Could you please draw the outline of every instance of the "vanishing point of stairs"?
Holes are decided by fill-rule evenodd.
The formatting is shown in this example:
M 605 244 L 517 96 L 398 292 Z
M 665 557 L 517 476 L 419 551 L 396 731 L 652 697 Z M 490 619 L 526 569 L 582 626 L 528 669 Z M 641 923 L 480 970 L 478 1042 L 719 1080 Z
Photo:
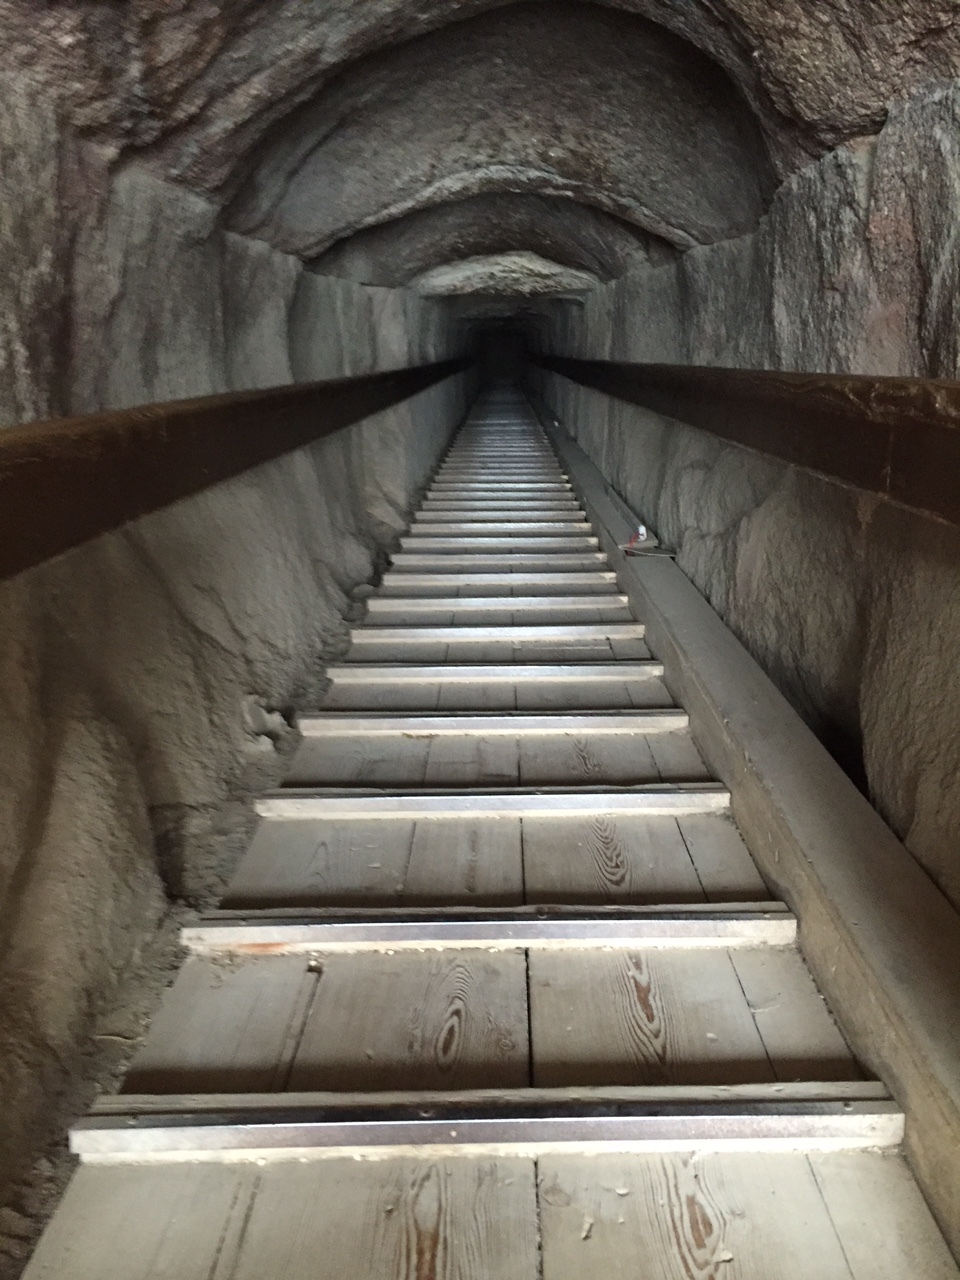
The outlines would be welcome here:
M 769 895 L 730 816 L 728 793 L 710 774 L 568 480 L 526 401 L 508 386 L 484 395 L 452 445 L 341 666 L 332 668 L 324 706 L 299 722 L 304 735 L 283 790 L 261 801 L 259 831 L 215 916 L 184 932 L 188 956 L 118 1097 L 104 1098 L 72 1135 L 83 1162 L 28 1271 L 29 1280 L 576 1280 L 588 1275 L 660 1280 L 945 1280 L 958 1274 L 899 1151 L 904 1119 L 883 1085 L 863 1077 L 797 951 L 795 917 Z

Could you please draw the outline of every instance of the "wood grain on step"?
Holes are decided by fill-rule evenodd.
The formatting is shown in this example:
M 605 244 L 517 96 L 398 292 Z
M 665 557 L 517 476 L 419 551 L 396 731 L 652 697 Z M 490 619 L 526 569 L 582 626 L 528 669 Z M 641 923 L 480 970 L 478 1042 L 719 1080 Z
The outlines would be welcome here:
M 516 817 L 487 820 L 421 820 L 416 823 L 403 892 L 403 902 L 410 904 L 468 904 L 472 905 L 519 904 L 523 902 L 523 873 L 520 822 Z
M 726 952 L 591 950 L 551 953 L 531 951 L 529 962 L 534 1085 L 543 1086 L 619 1084 L 715 1084 L 760 1082 L 775 1079 L 765 1048 Z
M 538 1280 L 536 1199 L 533 1161 L 519 1158 L 492 1161 L 394 1159 L 376 1163 L 339 1160 L 317 1164 L 288 1164 L 267 1169 L 249 1221 L 241 1259 L 228 1280 L 426 1280 Z
M 290 1090 L 454 1089 L 488 1087 L 522 1087 L 529 1083 L 526 969 L 523 952 L 489 954 L 478 951 L 332 955 L 322 958 L 322 972 L 290 1076 Z
M 524 870 L 528 900 L 598 903 L 704 902 L 704 892 L 674 818 L 615 817 L 596 815 L 581 819 L 527 818 L 522 823 Z
M 854 1280 L 806 1157 L 801 1154 L 716 1153 L 606 1157 L 543 1157 L 538 1164 L 543 1252 L 543 1280 L 582 1280 L 584 1274 L 662 1280 Z M 882 1229 L 878 1221 L 873 1243 L 881 1247 Z

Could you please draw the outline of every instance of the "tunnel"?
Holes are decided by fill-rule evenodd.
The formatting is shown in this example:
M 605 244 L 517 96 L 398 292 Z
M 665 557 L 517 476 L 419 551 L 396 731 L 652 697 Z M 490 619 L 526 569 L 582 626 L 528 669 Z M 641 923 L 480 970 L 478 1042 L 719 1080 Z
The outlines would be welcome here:
M 960 1256 L 960 313 L 960 16 L 949 0 L 367 0 L 3 0 L 5 74 L 0 89 L 0 976 L 0 1280 L 564 1279 L 593 1270 L 660 1280 L 949 1280 Z

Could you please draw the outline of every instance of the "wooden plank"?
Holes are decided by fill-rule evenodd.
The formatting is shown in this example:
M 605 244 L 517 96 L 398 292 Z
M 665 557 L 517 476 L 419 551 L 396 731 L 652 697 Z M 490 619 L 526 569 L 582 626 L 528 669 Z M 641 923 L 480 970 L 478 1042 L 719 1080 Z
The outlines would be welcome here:
M 649 739 L 649 745 L 658 769 L 660 777 L 665 781 L 698 781 L 707 780 L 713 777 L 695 744 L 689 729 L 673 733 L 658 735 Z
M 640 660 L 651 657 L 649 650 L 644 642 L 634 637 L 617 635 L 611 637 L 610 645 L 613 656 L 618 660 Z
M 960 1272 L 901 1154 L 889 1153 L 844 1152 L 822 1153 L 811 1153 L 808 1158 L 854 1280 L 958 1280 Z
M 546 1155 L 538 1164 L 544 1280 L 583 1280 L 584 1274 L 662 1280 L 852 1280 L 851 1272 L 805 1156 L 798 1153 L 711 1153 L 582 1158 Z M 882 1231 L 873 1237 L 873 1249 L 882 1251 Z M 901 1280 L 913 1280 L 920 1272 L 902 1272 Z
M 358 644 L 355 637 L 345 659 L 352 664 L 370 663 L 380 665 L 394 660 L 398 657 L 397 647 L 391 640 L 378 637 L 375 629 L 370 629 Z M 404 643 L 402 653 L 404 662 L 419 665 L 442 663 L 447 660 L 449 648 L 447 639 L 426 636 L 423 640 Z M 502 656 L 502 646 L 495 646 L 498 656 Z M 469 659 L 472 655 L 473 646 L 467 646 Z
M 525 684 L 518 685 L 516 691 L 516 703 L 518 708 L 526 711 L 543 710 L 571 711 L 580 710 L 630 709 L 634 704 L 629 694 L 627 682 L 600 681 L 594 682 L 586 681 L 578 685 L 566 682 Z M 650 705 L 670 705 L 654 703 Z M 660 683 L 655 681 L 641 683 Z
M 162 1166 L 82 1167 L 74 1174 L 65 1196 L 43 1235 L 23 1278 L 27 1280 L 201 1280 L 230 1276 L 240 1237 L 240 1229 L 259 1178 L 258 1170 L 247 1166 L 211 1164 L 179 1165 Z
M 582 818 L 524 818 L 522 824 L 524 874 L 528 901 L 602 903 L 685 903 L 705 901 L 705 894 L 675 820 L 669 817 L 644 818 L 598 814 Z
M 673 735 L 659 734 L 643 735 L 639 733 L 614 737 L 592 736 L 586 733 L 571 733 L 562 737 L 524 738 L 520 740 L 520 777 L 524 785 L 581 783 L 604 784 L 632 784 L 658 781 L 660 777 L 651 750 L 654 739 Z
M 284 1088 L 303 1022 L 317 986 L 317 974 L 311 971 L 309 960 L 302 956 L 250 959 L 237 963 L 192 955 L 186 960 L 152 1024 L 147 1041 L 135 1057 L 123 1087 L 130 1092 L 181 1093 L 187 1092 L 268 1091 Z
M 519 747 L 517 738 L 504 735 L 481 736 L 473 734 L 437 736 L 431 740 L 424 778 L 426 786 L 465 784 L 496 787 L 517 784 L 519 777 Z
M 716 1084 L 772 1080 L 774 1076 L 764 1046 L 732 966 L 716 952 L 631 950 L 530 952 L 529 967 L 534 1083 L 539 1086 L 605 1084 L 705 1083 Z
M 461 555 L 473 552 L 531 552 L 550 553 L 590 551 L 598 549 L 598 539 L 594 534 L 568 535 L 561 534 L 540 536 L 510 535 L 496 536 L 473 534 L 446 537 L 410 533 L 400 537 L 400 545 L 403 550 L 422 554 L 444 552 Z
M 465 952 L 329 955 L 322 960 L 322 973 L 290 1075 L 290 1089 L 374 1089 L 518 1087 L 529 1083 L 526 971 L 523 952 Z
M 511 710 L 516 708 L 517 703 L 515 686 L 498 682 L 478 681 L 473 683 L 459 682 L 438 686 L 438 709 L 443 711 L 466 710 Z
M 386 679 L 381 681 L 333 683 L 325 694 L 321 705 L 324 711 L 344 711 L 365 710 L 429 712 L 446 708 L 441 699 L 444 688 L 440 683 L 395 682 Z M 507 705 L 495 700 L 484 704 L 498 710 L 504 705 L 511 707 L 515 704 L 508 686 L 504 693 L 511 699 Z M 494 688 L 490 690 L 492 700 L 495 692 L 503 692 Z
M 782 1080 L 811 1079 L 831 1080 L 857 1078 L 861 1073 L 798 951 L 789 947 L 729 953 L 731 960 L 778 1078 Z
M 253 904 L 260 907 L 346 905 L 394 901 L 403 894 L 414 836 L 414 820 L 372 821 L 293 822 L 278 819 L 262 822 L 250 848 L 230 882 L 224 898 L 225 907 Z
M 709 901 L 722 901 L 765 900 L 771 896 L 752 859 L 732 818 L 726 813 L 682 815 L 678 819 L 679 828 Z
M 425 736 L 344 735 L 338 736 L 304 738 L 291 763 L 285 781 L 290 785 L 341 785 L 358 783 L 413 786 L 423 784 L 433 740 Z
M 529 662 L 569 664 L 594 661 L 608 661 L 612 656 L 610 641 L 604 636 L 563 639 L 544 636 L 537 638 L 504 638 L 486 642 L 471 641 L 462 643 L 454 640 L 447 645 L 446 653 L 449 661 L 454 664 L 475 661 L 479 663 L 494 663 L 499 661 L 519 663 Z
M 443 627 L 356 628 L 351 633 L 354 646 L 393 644 L 406 646 L 442 641 L 464 644 L 470 641 L 479 643 L 500 642 L 515 645 L 525 642 L 533 644 L 582 641 L 587 640 L 610 641 L 614 639 L 642 640 L 644 629 L 642 624 L 631 622 L 589 623 L 576 622 L 554 623 L 544 625 L 522 625 Z M 630 656 L 648 657 L 644 654 Z
M 433 820 L 426 818 L 416 824 L 404 891 L 404 902 L 412 904 L 469 903 L 475 905 L 518 904 L 523 902 L 523 868 L 519 819 L 483 820 Z
M 585 570 L 594 566 L 605 567 L 608 561 L 605 553 L 594 550 L 580 553 L 556 553 L 550 552 L 522 554 L 515 551 L 503 553 L 469 553 L 461 555 L 446 553 L 395 552 L 391 557 L 392 571 L 396 573 L 439 571 L 444 573 L 500 570 L 521 573 L 531 570 L 557 572 L 569 570 Z
M 279 1099 L 276 1094 L 253 1093 L 165 1095 L 100 1094 L 84 1126 L 106 1116 L 197 1115 L 227 1110 L 233 1114 L 291 1108 L 317 1109 L 335 1106 L 345 1111 L 389 1106 L 415 1108 L 432 1102 L 438 1109 L 509 1103 L 519 1109 L 526 1106 L 531 1113 L 554 1102 L 558 1109 L 582 1104 L 585 1109 L 612 1105 L 683 1108 L 690 1115 L 697 1109 L 720 1104 L 740 1108 L 763 1107 L 772 1115 L 780 1103 L 791 1106 L 815 1102 L 869 1104 L 890 1102 L 889 1092 L 880 1081 L 856 1081 L 779 1083 L 773 1082 L 733 1085 L 671 1085 L 501 1090 L 360 1092 L 286 1092 Z
M 533 1160 L 516 1158 L 496 1160 L 457 1160 L 393 1159 L 376 1163 L 338 1160 L 322 1164 L 283 1164 L 266 1170 L 249 1220 L 238 1265 L 224 1280 L 425 1280 L 539 1280 L 536 1198 Z
M 588 594 L 580 597 L 564 596 L 502 594 L 498 596 L 489 595 L 440 597 L 420 596 L 394 596 L 374 597 L 368 603 L 366 625 L 393 627 L 435 625 L 439 626 L 531 624 L 553 624 L 567 622 L 595 622 L 631 621 L 632 617 L 629 607 L 614 594 L 606 595 Z

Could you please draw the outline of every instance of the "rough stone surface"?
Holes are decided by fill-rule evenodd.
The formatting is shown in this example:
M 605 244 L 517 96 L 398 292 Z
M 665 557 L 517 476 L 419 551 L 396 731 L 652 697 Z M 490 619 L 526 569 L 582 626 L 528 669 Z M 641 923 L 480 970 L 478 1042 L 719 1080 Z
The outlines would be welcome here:
M 763 368 L 954 377 L 960 376 L 960 309 L 954 284 L 960 266 L 956 227 L 960 211 L 959 155 L 960 84 L 954 83 L 891 107 L 886 125 L 877 137 L 860 139 L 824 157 L 783 183 L 755 234 L 691 250 L 667 264 L 630 270 L 610 288 L 593 294 L 582 316 L 573 314 L 556 328 L 557 338 L 569 352 L 611 350 L 615 358 Z
M 592 273 L 562 266 L 529 251 L 520 250 L 496 255 L 477 256 L 434 268 L 411 281 L 411 287 L 423 297 L 451 297 L 474 294 L 496 294 L 515 300 L 538 295 L 580 295 L 601 283 Z
M 320 89 L 340 67 L 388 46 L 502 6 L 492 0 L 378 0 L 360 5 L 353 0 L 281 0 L 266 6 L 228 0 L 181 0 L 161 8 L 147 0 L 113 4 L 89 0 L 38 10 L 32 0 L 3 0 L 0 10 L 10 64 L 25 66 L 57 87 L 73 121 L 86 130 L 126 145 L 150 145 L 167 174 L 211 191 L 228 180 L 237 155 L 255 145 L 274 122 Z M 960 16 L 951 0 L 798 0 L 772 5 L 765 0 L 621 0 L 607 8 L 651 19 L 685 39 L 723 66 L 757 113 L 786 169 L 850 136 L 874 130 L 882 122 L 889 103 L 921 85 L 956 74 L 960 60 Z M 567 0 L 552 0 L 548 8 L 563 8 Z
M 311 262 L 312 268 L 321 274 L 347 277 L 365 283 L 399 288 L 437 265 L 479 256 L 525 250 L 566 267 L 589 272 L 605 281 L 621 275 L 631 266 L 671 255 L 671 248 L 623 220 L 569 198 L 500 192 L 437 205 L 352 235 Z
M 0 200 L 0 361 L 0 423 L 46 417 L 60 409 L 61 365 L 58 349 L 63 343 L 66 300 L 63 275 L 64 247 L 60 231 L 60 143 L 55 110 L 46 94 L 26 78 L 8 73 L 0 98 L 0 166 L 6 192 L 17 192 L 15 199 L 7 196 Z
M 666 543 L 677 548 L 680 563 L 859 783 L 926 869 L 960 906 L 960 749 L 953 727 L 960 719 L 960 687 L 952 676 L 960 663 L 960 531 L 842 488 L 641 410 L 551 378 L 543 380 L 548 399 L 596 462 Z M 951 85 L 894 108 L 877 141 L 839 149 L 785 183 L 755 235 L 692 251 L 672 264 L 638 270 L 586 296 L 583 306 L 551 311 L 547 342 L 566 354 L 726 366 L 957 377 L 960 318 L 954 283 L 960 270 L 955 231 L 960 210 L 956 138 L 960 135 L 960 88 Z

